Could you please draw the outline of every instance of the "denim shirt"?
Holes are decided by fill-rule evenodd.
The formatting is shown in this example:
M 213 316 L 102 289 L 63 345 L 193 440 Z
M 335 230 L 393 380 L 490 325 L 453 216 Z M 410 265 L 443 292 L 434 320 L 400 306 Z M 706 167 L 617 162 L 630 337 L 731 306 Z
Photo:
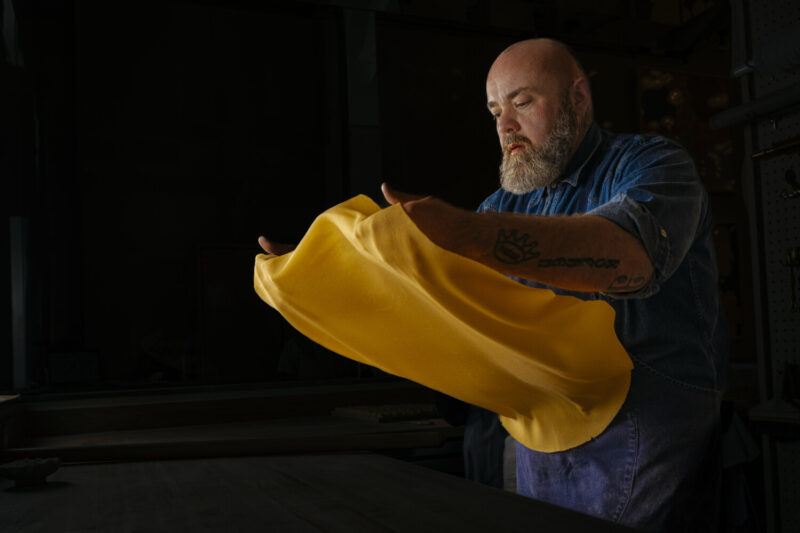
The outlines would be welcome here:
M 640 240 L 653 263 L 654 273 L 648 285 L 632 293 L 576 292 L 547 287 L 560 294 L 569 294 L 586 300 L 603 299 L 616 310 L 615 332 L 634 362 L 630 389 L 622 408 L 602 434 L 577 447 L 557 453 L 536 452 L 516 443 L 517 491 L 523 495 L 647 531 L 713 531 L 715 472 L 712 459 L 719 456 L 718 441 L 719 402 L 727 356 L 727 332 L 720 310 L 708 199 L 687 151 L 675 143 L 657 136 L 615 135 L 592 125 L 561 177 L 554 184 L 519 196 L 500 189 L 483 202 L 478 210 L 543 215 L 592 214 L 611 220 Z M 541 287 L 546 286 L 518 278 L 521 283 Z
M 662 137 L 639 135 L 618 135 L 602 130 L 593 124 L 560 178 L 550 185 L 519 196 L 499 189 L 482 203 L 478 212 L 509 212 L 536 215 L 591 214 L 608 219 L 638 238 L 644 246 L 654 267 L 652 279 L 644 288 L 632 293 L 574 292 L 548 287 L 560 294 L 570 294 L 586 300 L 605 299 L 616 311 L 616 334 L 636 365 L 645 365 L 669 378 L 701 388 L 720 390 L 724 387 L 724 366 L 727 356 L 727 333 L 719 306 L 716 265 L 712 237 L 712 222 L 707 195 L 689 155 L 681 146 Z M 514 278 L 527 285 L 545 287 L 537 282 Z

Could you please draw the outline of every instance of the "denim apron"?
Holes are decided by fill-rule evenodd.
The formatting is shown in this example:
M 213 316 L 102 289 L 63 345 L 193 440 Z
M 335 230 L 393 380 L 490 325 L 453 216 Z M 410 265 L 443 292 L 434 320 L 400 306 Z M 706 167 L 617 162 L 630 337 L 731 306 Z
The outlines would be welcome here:
M 610 426 L 598 437 L 578 447 L 555 453 L 536 452 L 518 443 L 516 448 L 518 491 L 522 495 L 646 531 L 706 531 L 714 521 L 715 460 L 718 456 L 718 429 L 720 393 L 677 381 L 634 359 L 631 387 L 625 402 Z

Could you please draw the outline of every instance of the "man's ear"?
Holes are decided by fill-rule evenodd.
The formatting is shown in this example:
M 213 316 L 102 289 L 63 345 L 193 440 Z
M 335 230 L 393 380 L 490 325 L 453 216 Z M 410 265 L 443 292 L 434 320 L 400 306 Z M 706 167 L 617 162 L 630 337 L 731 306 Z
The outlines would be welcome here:
M 583 115 L 591 104 L 591 96 L 587 80 L 583 77 L 579 77 L 573 82 L 572 89 L 572 93 L 573 103 L 580 117 Z

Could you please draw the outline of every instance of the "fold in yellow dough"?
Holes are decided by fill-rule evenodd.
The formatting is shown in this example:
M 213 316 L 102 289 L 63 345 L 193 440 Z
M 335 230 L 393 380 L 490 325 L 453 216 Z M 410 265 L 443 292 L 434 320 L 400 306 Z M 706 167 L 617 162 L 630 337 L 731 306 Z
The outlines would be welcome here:
M 604 301 L 588 301 L 522 285 L 484 265 L 436 246 L 417 228 L 399 204 L 382 210 L 366 196 L 358 196 L 326 211 L 316 219 L 294 252 L 281 256 L 257 255 L 254 279 L 256 293 L 301 332 L 321 345 L 342 355 L 498 413 L 504 426 L 514 438 L 531 449 L 550 453 L 575 447 L 602 433 L 618 411 L 628 392 L 632 362 L 614 333 L 614 309 Z

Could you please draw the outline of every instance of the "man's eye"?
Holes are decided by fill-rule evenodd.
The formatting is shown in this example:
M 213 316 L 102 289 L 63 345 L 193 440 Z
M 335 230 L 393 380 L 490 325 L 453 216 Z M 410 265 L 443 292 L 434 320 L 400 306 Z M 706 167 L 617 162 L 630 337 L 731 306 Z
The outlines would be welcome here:
M 526 106 L 531 101 L 520 101 L 522 102 L 517 102 L 513 105 L 515 105 L 515 107 L 520 108 Z

